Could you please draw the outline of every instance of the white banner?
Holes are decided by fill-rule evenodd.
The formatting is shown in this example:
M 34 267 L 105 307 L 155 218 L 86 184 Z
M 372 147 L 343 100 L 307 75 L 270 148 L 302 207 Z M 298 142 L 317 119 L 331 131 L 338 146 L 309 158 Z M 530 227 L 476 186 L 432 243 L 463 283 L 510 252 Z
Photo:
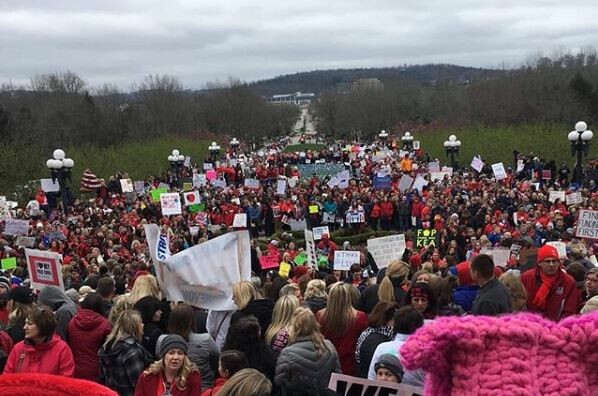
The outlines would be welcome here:
M 351 265 L 355 264 L 359 264 L 360 262 L 361 255 L 359 251 L 346 251 L 336 250 L 334 257 L 334 270 L 350 270 Z
M 192 178 L 193 187 L 195 187 L 199 188 L 206 185 L 207 183 L 207 179 L 205 174 L 194 174 Z
M 399 182 L 398 188 L 401 192 L 405 192 L 406 190 L 410 188 L 414 180 L 413 178 L 406 174 L 404 174 L 401 178 Z
M 524 170 L 524 161 L 522 159 L 518 159 L 517 162 L 517 168 L 516 172 L 518 172 L 518 173 Z
M 184 164 L 182 164 L 186 167 L 189 167 L 191 162 L 191 157 L 189 156 L 185 156 Z
M 238 213 L 234 215 L 234 217 L 232 225 L 233 228 L 246 228 L 247 226 L 247 214 L 245 213 Z
M 418 175 L 413 183 L 412 187 L 414 190 L 418 190 L 421 194 L 423 187 L 428 185 L 428 181 L 420 175 Z
M 41 290 L 47 286 L 51 285 L 59 287 L 60 289 L 64 291 L 63 277 L 62 278 L 61 268 L 62 256 L 58 253 L 50 251 L 45 251 L 25 248 L 25 252 L 27 261 L 31 289 Z
M 492 169 L 495 177 L 497 181 L 504 180 L 507 176 L 504 166 L 502 162 L 496 164 L 492 164 Z
M 286 187 L 286 180 L 278 180 L 277 183 L 277 195 L 285 195 Z
M 343 396 L 355 395 L 364 396 L 424 396 L 423 389 L 404 384 L 400 384 L 386 381 L 369 380 L 336 373 L 332 373 L 328 387 L 330 390 L 334 391 L 336 395 Z
M 168 301 L 182 301 L 194 306 L 217 311 L 233 310 L 237 309 L 232 299 L 232 288 L 235 283 L 242 281 L 250 280 L 251 274 L 250 239 L 247 231 L 231 232 L 187 249 L 169 257 L 163 262 L 159 262 L 155 254 L 160 232 L 156 224 L 145 225 L 145 232 L 161 289 Z
M 134 184 L 134 190 L 139 194 L 143 194 L 145 191 L 145 185 L 144 181 L 135 181 Z
M 565 191 L 550 191 L 549 194 L 549 202 L 553 203 L 558 199 L 560 199 L 561 202 L 564 202 L 566 198 Z
M 508 267 L 508 261 L 510 257 L 510 248 L 495 247 L 493 248 L 482 248 L 480 251 L 481 254 L 486 254 L 492 257 L 493 261 L 495 265 L 504 268 Z
M 390 262 L 397 260 L 402 260 L 403 255 L 406 247 L 405 236 L 401 234 L 372 239 L 367 240 L 367 246 L 368 250 L 374 259 L 379 268 L 386 268 Z
M 478 173 L 482 171 L 484 164 L 480 157 L 474 156 L 471 163 L 471 167 L 477 171 Z
M 5 196 L 0 196 L 0 220 L 4 220 L 5 221 L 11 218 L 10 208 Z
M 131 179 L 120 179 L 121 189 L 123 193 L 131 193 L 135 191 L 133 183 Z
M 40 179 L 41 187 L 44 192 L 59 192 L 60 188 L 60 186 L 58 180 L 52 181 L 52 179 Z
M 184 193 L 183 194 L 184 198 L 185 206 L 195 205 L 201 203 L 201 200 L 200 195 L 198 191 L 189 191 Z
M 312 267 L 317 267 L 317 260 L 314 237 L 313 236 L 313 232 L 308 230 L 304 230 L 306 249 L 307 256 L 308 260 L 308 265 Z
M 440 163 L 436 161 L 437 162 L 429 162 L 428 165 L 428 170 L 430 173 L 435 172 L 439 172 L 440 170 Z
M 581 192 L 577 192 L 566 195 L 566 204 L 569 205 L 573 205 L 582 204 L 583 202 L 583 198 Z
M 315 227 L 312 229 L 313 235 L 314 240 L 321 240 L 323 234 L 330 236 L 329 226 L 322 226 L 320 227 Z
M 27 235 L 29 228 L 29 220 L 7 219 L 5 222 L 4 234 L 9 235 Z
M 598 211 L 590 210 L 579 210 L 578 224 L 576 230 L 576 236 L 582 238 L 598 239 Z
M 161 208 L 163 216 L 182 214 L 182 209 L 180 197 L 179 193 L 164 193 L 160 195 Z
M 294 188 L 297 185 L 298 181 L 298 177 L 296 176 L 291 177 L 293 178 L 288 179 L 288 183 L 290 188 Z

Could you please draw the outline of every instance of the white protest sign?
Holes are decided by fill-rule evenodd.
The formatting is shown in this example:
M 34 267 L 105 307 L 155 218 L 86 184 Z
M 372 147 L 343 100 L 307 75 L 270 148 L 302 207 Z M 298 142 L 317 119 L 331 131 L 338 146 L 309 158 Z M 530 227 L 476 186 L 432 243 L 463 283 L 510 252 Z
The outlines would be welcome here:
M 259 180 L 255 179 L 245 179 L 244 186 L 245 184 L 245 187 L 253 189 L 258 189 L 260 188 L 260 184 Z
M 420 141 L 413 141 L 413 149 L 415 150 L 419 150 L 420 148 Z
M 497 181 L 504 180 L 507 176 L 504 166 L 502 162 L 496 164 L 492 164 L 492 169 L 495 177 Z
M 304 230 L 306 249 L 307 256 L 308 260 L 308 265 L 312 267 L 317 267 L 317 257 L 316 253 L 314 237 L 313 236 L 313 232 L 308 230 Z
M 451 167 L 444 166 L 441 168 L 441 172 L 445 172 L 446 173 L 450 176 L 454 175 L 453 174 L 453 168 Z
M 201 199 L 198 191 L 188 191 L 183 194 L 185 203 L 185 206 L 196 205 L 200 203 Z
M 184 161 L 183 166 L 188 167 L 190 166 L 191 158 L 190 156 L 185 156 L 185 160 Z
M 170 189 L 170 185 L 166 183 L 162 182 L 160 182 L 158 186 L 158 188 L 165 189 L 168 191 Z
M 312 229 L 314 240 L 321 240 L 323 235 L 325 234 L 329 236 L 330 234 L 329 227 L 327 226 L 323 226 L 321 227 L 315 227 Z
M 247 227 L 247 214 L 245 213 L 238 213 L 234 215 L 234 217 L 232 227 L 235 228 L 243 228 Z
M 503 267 L 504 268 L 508 266 L 508 261 L 510 257 L 510 248 L 493 247 L 495 248 L 482 248 L 480 251 L 481 254 L 486 254 L 492 257 L 495 266 Z
M 517 167 L 516 172 L 520 172 L 523 171 L 524 167 L 524 161 L 522 159 L 518 159 L 517 162 Z
M 327 182 L 327 186 L 330 188 L 338 187 L 339 181 L 336 176 L 334 177 L 333 177 Z
M 192 183 L 194 188 L 195 187 L 199 188 L 206 185 L 207 183 L 207 179 L 205 174 L 194 174 L 192 178 Z
M 367 240 L 367 246 L 368 250 L 374 259 L 378 268 L 385 268 L 393 261 L 402 259 L 406 246 L 405 237 L 404 234 L 394 235 Z
M 431 181 L 440 180 L 440 181 L 444 180 L 445 176 L 449 176 L 450 175 L 446 172 L 443 172 L 440 171 L 436 172 L 430 172 L 430 179 Z
M 216 188 L 225 188 L 226 186 L 226 181 L 223 179 L 219 178 L 212 181 L 212 186 Z
M 474 156 L 471 163 L 471 167 L 477 171 L 477 172 L 481 172 L 483 168 L 484 164 L 480 157 Z
M 294 188 L 296 185 L 298 181 L 298 177 L 297 176 L 291 177 L 293 178 L 288 179 L 288 183 L 291 188 Z
M 203 170 L 212 170 L 213 168 L 213 164 L 211 163 L 203 163 Z
M 145 185 L 144 181 L 135 181 L 134 184 L 134 190 L 139 194 L 143 194 L 145 191 Z
M 160 195 L 160 199 L 162 214 L 165 216 L 182 214 L 182 207 L 180 198 L 179 193 L 164 193 Z
M 40 179 L 41 187 L 44 192 L 59 192 L 60 188 L 60 186 L 58 180 L 52 181 L 52 179 Z
M 41 290 L 47 286 L 52 285 L 57 287 L 64 291 L 63 279 L 61 271 L 61 266 L 62 256 L 58 253 L 50 251 L 44 251 L 26 248 L 25 251 L 30 279 L 31 288 L 38 290 Z
M 424 396 L 423 389 L 404 384 L 395 383 L 386 381 L 369 380 L 336 373 L 332 373 L 327 389 L 334 391 L 336 395 L 343 396 L 405 396 Z
M 334 257 L 334 270 L 349 270 L 352 264 L 359 264 L 361 256 L 359 251 L 346 251 L 336 250 Z
M 285 195 L 286 189 L 286 180 L 278 180 L 277 183 L 277 195 Z
M 588 210 L 579 210 L 578 224 L 576 230 L 576 236 L 581 238 L 598 239 L 598 211 Z
M 18 236 L 16 240 L 16 246 L 25 247 L 30 247 L 30 248 L 34 247 L 35 243 L 35 237 Z
M 145 225 L 145 231 L 150 252 L 160 287 L 168 301 L 182 301 L 197 307 L 219 311 L 233 311 L 238 309 L 232 299 L 233 284 L 243 281 L 249 280 L 251 275 L 250 240 L 248 231 L 241 231 L 231 232 L 184 250 L 176 254 L 166 257 L 163 262 L 157 259 L 156 252 L 160 231 L 156 224 Z
M 583 202 L 583 198 L 581 192 L 574 192 L 576 193 L 567 194 L 565 198 L 566 198 L 566 204 L 569 205 L 575 205 L 582 204 Z
M 404 174 L 400 179 L 398 187 L 401 192 L 404 192 L 411 187 L 412 182 L 413 184 L 414 179 L 408 175 L 406 174 Z
M 11 218 L 11 216 L 9 206 L 5 196 L 0 196 L 0 220 L 7 220 Z
M 559 241 L 551 241 L 546 243 L 546 245 L 554 246 L 557 250 L 559 255 L 559 258 L 563 260 L 567 259 L 567 254 L 566 249 L 567 245 L 565 242 Z
M 133 183 L 131 179 L 120 179 L 121 189 L 123 193 L 131 193 L 135 191 Z
M 29 221 L 27 220 L 11 219 L 7 219 L 5 223 L 4 234 L 17 236 L 18 235 L 27 235 L 29 228 Z
M 412 187 L 414 190 L 418 190 L 420 192 L 422 191 L 423 187 L 428 185 L 428 181 L 424 179 L 421 175 L 418 175 L 413 183 Z
M 288 219 L 288 224 L 290 227 L 292 231 L 297 231 L 304 230 L 307 228 L 307 224 L 305 219 L 297 220 L 293 218 L 289 218 L 291 219 Z
M 558 199 L 561 201 L 559 202 L 564 202 L 566 197 L 565 195 L 565 191 L 550 191 L 549 194 L 549 199 L 548 197 L 549 202 L 553 203 Z
M 437 162 L 429 162 L 428 165 L 428 170 L 430 173 L 435 172 L 439 172 L 440 170 L 440 163 L 436 161 Z

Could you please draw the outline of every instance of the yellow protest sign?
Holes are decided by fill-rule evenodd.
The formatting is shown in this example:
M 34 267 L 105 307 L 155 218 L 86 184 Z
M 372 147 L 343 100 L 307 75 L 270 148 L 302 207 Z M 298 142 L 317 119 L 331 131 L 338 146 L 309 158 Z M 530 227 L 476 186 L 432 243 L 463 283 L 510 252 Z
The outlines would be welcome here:
M 317 214 L 319 211 L 319 206 L 317 205 L 310 205 L 308 208 L 310 214 Z

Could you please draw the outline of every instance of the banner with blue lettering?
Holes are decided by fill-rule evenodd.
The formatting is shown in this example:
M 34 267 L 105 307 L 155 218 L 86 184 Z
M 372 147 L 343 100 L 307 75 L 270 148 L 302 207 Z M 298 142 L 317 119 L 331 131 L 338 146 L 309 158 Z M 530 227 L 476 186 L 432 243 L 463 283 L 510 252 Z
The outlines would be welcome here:
M 374 190 L 385 190 L 387 191 L 391 189 L 391 182 L 392 180 L 390 176 L 378 177 L 380 176 L 375 176 L 373 180 L 373 186 Z

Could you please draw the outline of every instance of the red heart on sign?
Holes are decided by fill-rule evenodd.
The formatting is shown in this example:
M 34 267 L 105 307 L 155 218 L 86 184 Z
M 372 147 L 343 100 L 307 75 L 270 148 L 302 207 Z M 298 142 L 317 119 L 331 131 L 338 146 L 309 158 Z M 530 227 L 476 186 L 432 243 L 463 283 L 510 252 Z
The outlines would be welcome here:
M 188 194 L 186 197 L 187 201 L 190 202 L 194 202 L 195 200 L 195 195 L 193 194 Z

